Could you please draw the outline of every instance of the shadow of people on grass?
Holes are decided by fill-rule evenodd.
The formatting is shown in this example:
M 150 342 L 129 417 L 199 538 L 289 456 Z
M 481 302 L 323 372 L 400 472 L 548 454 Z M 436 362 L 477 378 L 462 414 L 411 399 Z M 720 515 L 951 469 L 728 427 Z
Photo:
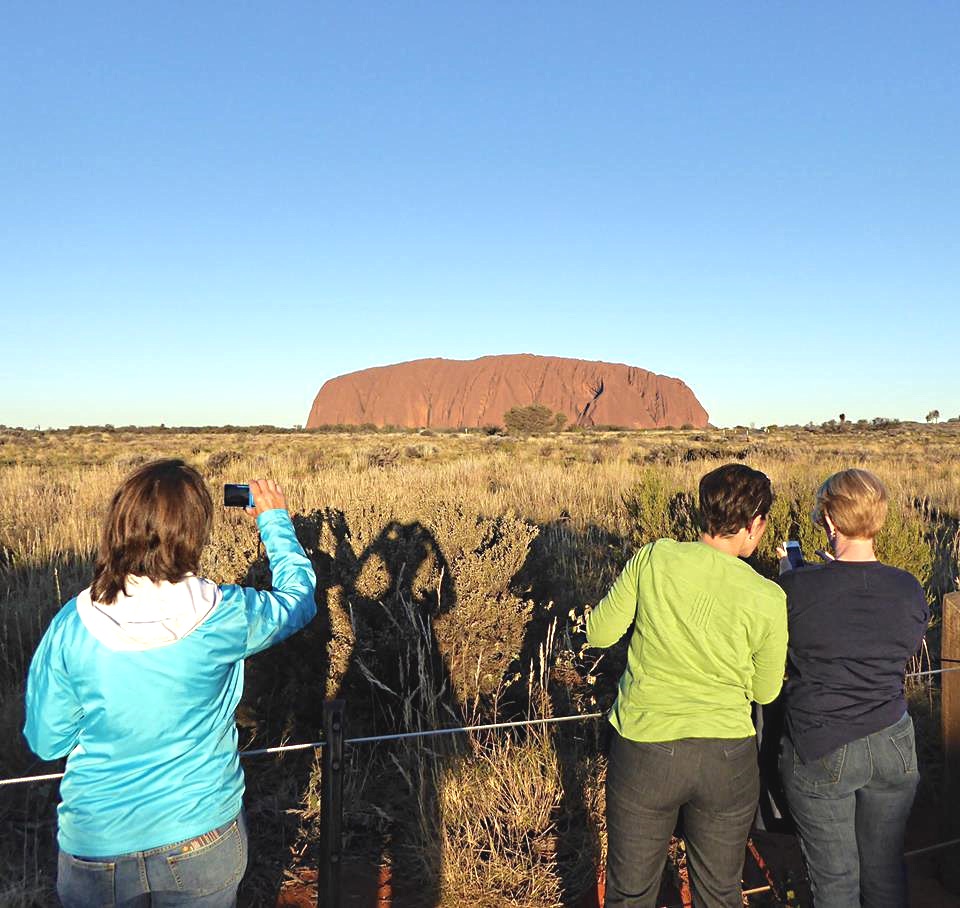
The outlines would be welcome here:
M 306 630 L 249 661 L 248 684 L 238 719 L 251 746 L 279 740 L 307 740 L 319 738 L 325 698 L 345 699 L 347 738 L 413 731 L 460 724 L 462 717 L 451 686 L 449 673 L 433 633 L 432 620 L 455 606 L 456 595 L 448 564 L 432 533 L 419 522 L 390 521 L 368 541 L 354 538 L 343 512 L 329 509 L 293 518 L 297 534 L 317 572 L 318 617 Z M 433 906 L 438 901 L 441 866 L 438 790 L 441 756 L 448 751 L 446 738 L 348 746 L 345 785 L 343 904 L 373 904 L 383 864 L 391 864 L 397 904 Z M 252 867 L 246 887 L 252 893 L 263 888 L 261 878 L 273 877 L 275 890 L 290 859 L 291 844 L 315 865 L 319 818 L 316 808 L 318 773 L 312 756 L 296 755 L 263 763 L 248 762 L 248 811 L 258 822 L 250 824 Z M 250 566 L 243 583 L 269 589 L 269 567 L 262 555 Z M 293 807 L 308 806 L 302 818 Z
M 570 612 L 581 612 L 585 604 L 596 604 L 616 578 L 614 567 L 626 560 L 627 544 L 622 537 L 595 525 L 575 528 L 568 518 L 540 525 L 528 557 L 513 583 L 518 593 L 534 601 L 536 608 L 526 630 L 519 656 L 508 668 L 501 708 L 505 715 L 520 717 L 540 715 L 562 716 L 594 712 L 610 704 L 625 663 L 625 644 L 609 649 L 598 665 L 583 662 L 578 655 L 583 639 L 571 626 Z M 556 859 L 563 905 L 572 908 L 589 903 L 590 893 L 595 892 L 600 858 L 600 831 L 589 805 L 588 779 L 595 756 L 607 750 L 607 723 L 599 720 L 555 726 L 554 739 L 561 777 L 562 801 L 555 815 L 558 838 Z M 530 702 L 531 692 L 546 699 L 546 703 Z
M 281 740 L 310 740 L 319 737 L 325 697 L 345 699 L 347 738 L 430 729 L 462 723 L 447 666 L 433 632 L 432 621 L 456 606 L 456 594 L 448 564 L 432 533 L 419 522 L 390 521 L 357 553 L 344 512 L 329 509 L 293 518 L 297 534 L 317 573 L 318 616 L 310 626 L 283 643 L 248 660 L 248 685 L 237 717 L 250 748 Z M 384 863 L 391 865 L 396 904 L 434 906 L 439 900 L 441 865 L 438 788 L 442 756 L 450 751 L 449 738 L 348 746 L 345 785 L 343 904 L 373 904 Z M 245 886 L 249 904 L 270 878 L 276 893 L 293 849 L 308 853 L 313 866 L 319 829 L 316 810 L 304 829 L 295 808 L 316 797 L 318 778 L 313 756 L 296 755 L 244 765 L 248 780 L 247 811 L 251 818 L 251 866 Z M 259 588 L 270 588 L 269 565 L 262 554 L 250 567 L 242 583 Z
M 347 610 L 355 642 L 336 694 L 347 702 L 348 737 L 368 736 L 460 725 L 463 717 L 452 687 L 449 670 L 433 631 L 433 621 L 456 606 L 456 592 L 447 562 L 432 533 L 422 523 L 390 521 L 357 556 L 342 512 L 326 512 L 324 519 L 334 541 L 334 585 L 340 588 L 341 608 Z M 443 758 L 456 744 L 449 738 L 439 737 L 378 744 L 354 745 L 350 766 L 366 768 L 367 790 L 357 790 L 348 824 L 365 834 L 366 842 L 355 842 L 349 868 L 357 878 L 377 879 L 384 863 L 391 863 L 396 904 L 434 906 L 439 900 L 441 872 L 439 790 Z
M 439 709 L 445 722 L 460 719 L 460 712 L 453 699 L 448 670 L 432 631 L 432 621 L 456 607 L 456 594 L 447 562 L 431 532 L 419 522 L 388 522 L 357 557 L 349 543 L 349 531 L 341 513 L 328 517 L 336 542 L 335 571 L 354 627 L 355 643 L 349 666 L 341 682 L 338 695 L 351 701 L 351 727 L 365 734 L 391 733 L 401 726 L 409 730 L 431 727 Z
M 292 520 L 299 539 L 317 574 L 317 616 L 308 626 L 281 643 L 249 658 L 245 665 L 244 694 L 236 712 L 241 752 L 288 742 L 318 741 L 322 736 L 322 709 L 328 665 L 329 614 L 325 603 L 332 576 L 332 558 L 320 549 L 316 516 L 312 515 L 293 515 Z M 320 753 L 307 750 L 280 755 L 265 755 L 242 760 L 247 789 L 244 800 L 250 844 L 248 869 L 239 892 L 240 906 L 275 905 L 291 861 L 303 855 L 308 834 L 298 808 L 306 806 L 309 815 L 312 788 Z M 263 590 L 271 590 L 272 580 L 268 559 L 261 549 L 239 584 Z M 314 855 L 308 855 L 312 865 L 316 863 Z

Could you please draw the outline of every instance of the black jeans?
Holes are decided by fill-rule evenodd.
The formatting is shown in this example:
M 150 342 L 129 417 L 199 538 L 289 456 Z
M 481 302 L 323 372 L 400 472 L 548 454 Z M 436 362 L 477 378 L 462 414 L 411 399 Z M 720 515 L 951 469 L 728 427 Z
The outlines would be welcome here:
M 651 908 L 655 906 L 670 839 L 681 814 L 694 902 L 697 908 L 741 908 L 741 876 L 746 843 L 757 806 L 759 789 L 756 737 L 737 739 L 689 739 L 641 744 L 624 738 L 614 731 L 606 783 L 606 801 L 608 842 L 605 908 Z

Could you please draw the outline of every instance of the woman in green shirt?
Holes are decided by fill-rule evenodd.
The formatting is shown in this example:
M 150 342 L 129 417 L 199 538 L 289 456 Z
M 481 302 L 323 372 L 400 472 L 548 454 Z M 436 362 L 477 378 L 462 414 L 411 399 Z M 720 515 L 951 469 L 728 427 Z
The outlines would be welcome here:
M 614 730 L 606 783 L 608 842 L 606 908 L 646 908 L 655 904 L 671 835 L 681 817 L 695 904 L 700 908 L 741 908 L 740 881 L 746 841 L 757 806 L 759 781 L 751 702 L 770 703 L 779 693 L 783 676 L 787 639 L 785 596 L 778 585 L 761 577 L 742 559 L 753 554 L 762 536 L 773 497 L 770 481 L 764 474 L 740 464 L 728 464 L 702 477 L 699 488 L 701 541 L 685 543 L 663 538 L 645 546 L 630 560 L 613 587 L 588 617 L 587 638 L 590 646 L 609 647 L 630 630 L 627 665 L 609 718 Z

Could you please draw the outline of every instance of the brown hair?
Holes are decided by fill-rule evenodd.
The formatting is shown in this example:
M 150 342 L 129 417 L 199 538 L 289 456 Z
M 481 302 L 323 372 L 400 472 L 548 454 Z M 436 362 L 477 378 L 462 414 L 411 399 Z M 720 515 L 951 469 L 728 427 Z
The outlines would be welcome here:
M 770 480 L 765 474 L 741 464 L 727 464 L 712 471 L 701 478 L 699 486 L 699 514 L 703 531 L 712 536 L 731 536 L 748 526 L 756 516 L 767 517 L 773 501 L 773 494 Z
M 145 464 L 125 479 L 114 494 L 104 523 L 91 591 L 92 600 L 111 605 L 124 590 L 128 575 L 144 576 L 155 582 L 164 580 L 175 582 L 198 570 L 201 553 L 209 537 L 212 525 L 213 505 L 209 492 L 200 474 L 181 460 L 160 460 Z
M 827 527 L 823 515 L 828 514 L 836 529 L 845 536 L 858 539 L 873 539 L 884 524 L 888 509 L 887 493 L 881 480 L 871 472 L 860 469 L 849 469 L 831 475 L 817 490 L 815 506 L 811 515 L 813 522 Z

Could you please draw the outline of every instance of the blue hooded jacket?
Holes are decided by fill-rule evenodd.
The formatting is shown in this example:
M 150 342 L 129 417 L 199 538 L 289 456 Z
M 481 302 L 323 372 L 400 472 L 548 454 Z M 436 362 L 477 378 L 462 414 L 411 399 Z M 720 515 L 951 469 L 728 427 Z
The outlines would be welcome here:
M 244 659 L 287 638 L 316 615 L 314 570 L 298 541 L 287 510 L 274 509 L 258 515 L 257 522 L 273 575 L 273 592 L 215 583 L 192 576 L 177 583 L 153 583 L 146 578 L 128 577 L 126 592 L 111 606 L 93 602 L 87 589 L 59 610 L 33 656 L 27 681 L 25 735 L 32 749 L 45 760 L 67 756 L 58 812 L 60 848 L 76 856 L 105 857 L 154 848 L 192 838 L 232 820 L 240 812 L 244 787 L 234 713 L 242 694 Z

